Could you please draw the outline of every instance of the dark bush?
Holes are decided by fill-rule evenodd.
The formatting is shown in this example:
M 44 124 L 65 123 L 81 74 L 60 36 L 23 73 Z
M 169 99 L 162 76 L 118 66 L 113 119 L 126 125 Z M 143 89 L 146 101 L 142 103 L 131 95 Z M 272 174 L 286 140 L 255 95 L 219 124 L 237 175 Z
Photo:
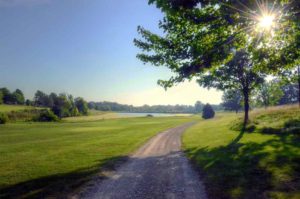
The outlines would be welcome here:
M 4 124 L 8 122 L 9 120 L 9 119 L 5 113 L 0 113 L 0 124 Z
M 203 108 L 202 114 L 202 118 L 207 119 L 213 118 L 215 115 L 215 113 L 213 109 L 210 104 L 206 104 Z
M 146 117 L 155 117 L 151 114 L 147 114 Z
M 298 119 L 292 119 L 294 120 L 289 120 L 285 122 L 284 127 L 287 128 L 291 128 L 300 127 L 300 120 Z
M 261 130 L 261 133 L 266 134 L 273 134 L 277 135 L 281 133 L 282 133 L 282 129 L 278 128 L 267 127 L 263 127 Z
M 39 114 L 40 115 L 36 117 L 32 120 L 39 122 L 55 122 L 59 121 L 59 119 L 52 111 L 48 110 L 44 110 Z
M 296 134 L 300 135 L 300 120 L 298 119 L 294 119 L 292 120 L 286 121 L 284 125 L 285 129 L 285 132 L 292 134 Z

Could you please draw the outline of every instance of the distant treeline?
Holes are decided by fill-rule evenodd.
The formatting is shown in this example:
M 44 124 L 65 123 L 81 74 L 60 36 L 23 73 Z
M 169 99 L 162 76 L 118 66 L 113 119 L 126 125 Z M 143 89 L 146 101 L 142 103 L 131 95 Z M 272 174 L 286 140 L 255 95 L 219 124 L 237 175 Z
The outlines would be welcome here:
M 0 104 L 4 103 L 5 104 L 25 105 L 32 106 L 48 108 L 57 116 L 60 118 L 73 116 L 84 115 L 88 115 L 88 109 L 87 102 L 83 98 L 79 97 L 74 99 L 72 95 L 68 95 L 64 93 L 59 94 L 53 93 L 49 94 L 49 95 L 39 90 L 36 92 L 33 100 L 25 99 L 23 92 L 19 89 L 15 90 L 14 92 L 10 92 L 8 88 L 0 88 Z
M 67 117 L 82 115 L 88 115 L 88 109 L 92 109 L 102 111 L 126 112 L 147 113 L 147 112 L 152 113 L 201 113 L 204 106 L 203 102 L 197 101 L 194 106 L 190 105 L 158 105 L 148 106 L 150 105 L 137 106 L 115 103 L 117 102 L 90 102 L 88 103 L 81 97 L 74 98 L 74 96 L 63 93 L 59 94 L 53 93 L 47 94 L 39 90 L 35 94 L 33 100 L 25 99 L 23 92 L 19 89 L 15 90 L 14 92 L 10 92 L 7 88 L 0 88 L 0 103 L 9 104 L 14 104 L 48 108 L 57 116 L 60 118 Z M 215 111 L 223 110 L 223 107 L 220 105 L 211 105 Z
M 201 112 L 204 105 L 204 104 L 198 101 L 194 106 L 188 105 L 158 105 L 148 106 L 150 105 L 137 106 L 121 104 L 114 102 L 109 102 L 103 101 L 105 102 L 89 102 L 88 105 L 89 108 L 92 109 L 103 111 L 127 112 L 144 113 L 193 113 L 197 113 Z M 218 105 L 212 105 L 212 106 L 216 111 L 223 110 L 222 106 Z

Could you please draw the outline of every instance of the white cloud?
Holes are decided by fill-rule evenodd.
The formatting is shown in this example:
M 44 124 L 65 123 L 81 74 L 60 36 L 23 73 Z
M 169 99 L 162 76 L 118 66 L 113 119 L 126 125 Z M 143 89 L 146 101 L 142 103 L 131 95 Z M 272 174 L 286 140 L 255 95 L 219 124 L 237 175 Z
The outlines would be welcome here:
M 10 6 L 14 6 L 31 5 L 35 5 L 48 3 L 52 0 L 0 0 L 0 6 L 3 7 Z
M 202 101 L 203 103 L 218 104 L 221 102 L 222 92 L 212 89 L 208 90 L 199 86 L 194 80 L 190 82 L 186 82 L 169 89 L 166 91 L 162 88 L 158 86 L 152 89 L 147 90 L 135 93 L 130 93 L 121 95 L 115 98 L 119 103 L 138 105 L 142 105 L 147 104 L 151 105 L 160 104 L 173 104 L 171 105 L 180 104 L 186 104 L 193 105 L 198 100 Z

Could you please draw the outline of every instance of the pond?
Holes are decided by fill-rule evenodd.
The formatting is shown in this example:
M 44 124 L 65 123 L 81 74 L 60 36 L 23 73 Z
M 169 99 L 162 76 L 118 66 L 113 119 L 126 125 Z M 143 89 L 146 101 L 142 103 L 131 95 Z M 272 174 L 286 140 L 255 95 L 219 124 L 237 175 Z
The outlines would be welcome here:
M 193 114 L 180 114 L 164 113 L 133 113 L 123 112 L 122 112 L 115 113 L 120 117 L 146 117 L 147 115 L 151 115 L 155 117 L 164 117 L 181 116 L 190 116 Z

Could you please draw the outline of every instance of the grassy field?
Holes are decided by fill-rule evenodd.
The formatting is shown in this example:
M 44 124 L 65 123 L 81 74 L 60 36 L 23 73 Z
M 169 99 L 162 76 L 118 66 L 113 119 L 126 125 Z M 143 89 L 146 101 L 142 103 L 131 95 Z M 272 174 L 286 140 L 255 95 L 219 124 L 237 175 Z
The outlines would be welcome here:
M 48 123 L 13 123 L 0 126 L 0 198 L 12 197 L 35 198 L 45 198 L 46 196 L 65 193 L 75 189 L 96 174 L 99 174 L 99 168 L 109 165 L 120 159 L 124 158 L 151 137 L 161 131 L 181 124 L 199 119 L 194 117 L 180 117 L 150 118 L 129 118 L 105 120 L 96 122 Z
M 273 108 L 265 110 L 258 110 L 251 113 L 252 124 L 256 129 L 252 132 L 240 132 L 232 129 L 242 115 L 227 113 L 219 114 L 215 119 L 202 121 L 188 130 L 183 137 L 184 148 L 188 156 L 198 165 L 209 195 L 211 199 L 244 198 L 276 198 L 293 199 L 300 198 L 300 109 L 296 106 L 284 106 L 286 107 Z
M 31 106 L 17 105 L 10 105 L 0 104 L 0 112 L 5 112 L 18 111 L 31 109 L 35 109 L 36 108 Z

